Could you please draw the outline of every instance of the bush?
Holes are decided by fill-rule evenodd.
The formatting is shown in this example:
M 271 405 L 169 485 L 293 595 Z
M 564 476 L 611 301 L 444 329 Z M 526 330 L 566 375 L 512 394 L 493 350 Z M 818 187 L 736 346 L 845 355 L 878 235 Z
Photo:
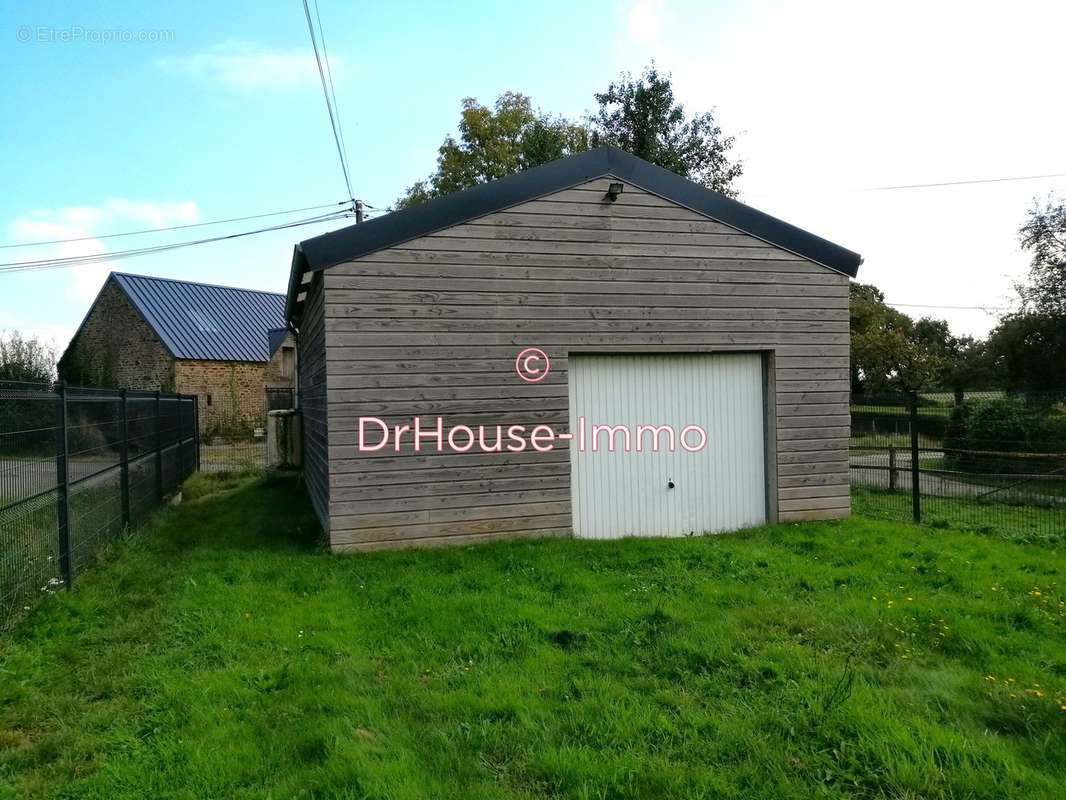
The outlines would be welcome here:
M 1066 409 L 1060 404 L 1052 407 L 1030 404 L 1020 397 L 1003 397 L 986 400 L 966 402 L 954 409 L 948 423 L 944 442 L 945 460 L 950 468 L 980 472 L 1031 473 L 1048 472 L 1066 466 Z M 1047 456 L 1062 453 L 1062 458 Z

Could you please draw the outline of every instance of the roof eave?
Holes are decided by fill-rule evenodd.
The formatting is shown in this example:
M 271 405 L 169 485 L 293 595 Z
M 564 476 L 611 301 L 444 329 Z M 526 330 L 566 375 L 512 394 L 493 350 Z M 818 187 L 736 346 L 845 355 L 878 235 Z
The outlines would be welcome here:
M 548 163 L 523 172 L 448 195 L 359 224 L 304 240 L 295 247 L 286 306 L 286 318 L 291 320 L 296 312 L 296 299 L 304 271 L 324 269 L 493 213 L 605 176 L 615 177 L 702 215 L 850 277 L 855 277 L 862 260 L 859 254 L 693 182 L 614 147 L 601 147 Z
M 297 243 L 294 247 L 290 270 L 284 317 L 287 323 L 294 325 L 298 323 L 299 319 L 296 313 L 297 309 L 297 298 L 304 274 L 309 267 L 301 245 Z

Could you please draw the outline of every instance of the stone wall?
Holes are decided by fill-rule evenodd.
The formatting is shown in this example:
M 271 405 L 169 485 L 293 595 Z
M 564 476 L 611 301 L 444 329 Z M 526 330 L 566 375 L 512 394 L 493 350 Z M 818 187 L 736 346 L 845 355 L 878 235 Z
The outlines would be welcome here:
M 182 360 L 175 363 L 176 392 L 197 395 L 199 399 L 200 431 L 209 436 L 217 435 L 234 438 L 248 436 L 257 428 L 264 428 L 266 417 L 265 394 L 265 364 L 256 362 L 232 362 Z
M 84 323 L 59 363 L 59 376 L 73 385 L 155 391 L 174 391 L 174 360 L 154 332 L 131 304 L 123 291 L 109 278 Z

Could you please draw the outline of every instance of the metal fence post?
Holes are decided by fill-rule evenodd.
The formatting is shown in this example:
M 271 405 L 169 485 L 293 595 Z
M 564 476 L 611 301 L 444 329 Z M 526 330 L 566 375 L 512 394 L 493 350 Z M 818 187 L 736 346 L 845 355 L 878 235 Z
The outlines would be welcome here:
M 192 395 L 193 399 L 193 435 L 195 451 L 195 461 L 196 471 L 200 471 L 201 463 L 200 446 L 199 405 L 198 401 L 199 395 Z
M 127 398 L 127 389 L 121 389 L 119 401 L 121 405 L 120 421 L 121 435 L 121 448 L 120 452 L 121 462 L 121 487 L 122 517 L 124 526 L 129 527 L 131 521 L 130 504 L 129 469 L 129 448 Z
M 57 386 L 56 467 L 57 509 L 59 562 L 61 577 L 67 587 L 71 585 L 73 577 L 69 523 L 69 476 L 68 453 L 67 403 L 66 381 L 60 381 Z
M 182 407 L 183 403 L 179 395 L 176 400 L 177 415 L 177 444 L 179 485 L 187 477 L 185 473 L 184 434 L 183 415 Z
M 160 392 L 156 391 L 154 396 L 155 414 L 155 450 L 157 499 L 161 504 L 164 497 L 163 474 L 162 442 L 161 419 L 161 407 Z
M 921 497 L 918 426 L 918 400 L 916 392 L 911 392 L 909 399 L 910 441 L 911 459 L 912 509 L 914 523 L 921 523 Z
M 898 487 L 897 460 L 897 453 L 895 444 L 890 444 L 888 448 L 889 452 L 889 487 L 890 491 L 895 492 Z

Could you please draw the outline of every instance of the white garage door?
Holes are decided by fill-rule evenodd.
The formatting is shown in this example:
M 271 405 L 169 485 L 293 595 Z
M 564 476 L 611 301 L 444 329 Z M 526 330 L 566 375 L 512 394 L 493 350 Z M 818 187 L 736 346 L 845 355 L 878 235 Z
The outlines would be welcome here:
M 573 526 L 576 537 L 613 538 L 630 535 L 673 536 L 730 530 L 766 522 L 765 421 L 762 360 L 758 354 L 731 354 L 609 355 L 573 355 L 569 360 L 570 431 L 576 436 L 571 442 Z M 685 426 L 697 425 L 707 432 L 706 447 L 688 453 L 675 438 L 675 451 L 669 452 L 667 434 L 659 433 L 660 452 L 652 452 L 653 431 L 636 436 L 639 426 L 671 426 L 678 438 Z M 695 430 L 684 436 L 690 447 L 697 447 L 701 438 Z M 611 431 L 593 429 L 596 425 L 625 427 Z M 626 453 L 624 430 L 629 432 L 630 450 Z M 610 438 L 615 442 L 615 452 L 607 451 Z M 643 452 L 637 452 L 637 438 L 641 439 Z M 584 446 L 579 435 L 584 429 Z

